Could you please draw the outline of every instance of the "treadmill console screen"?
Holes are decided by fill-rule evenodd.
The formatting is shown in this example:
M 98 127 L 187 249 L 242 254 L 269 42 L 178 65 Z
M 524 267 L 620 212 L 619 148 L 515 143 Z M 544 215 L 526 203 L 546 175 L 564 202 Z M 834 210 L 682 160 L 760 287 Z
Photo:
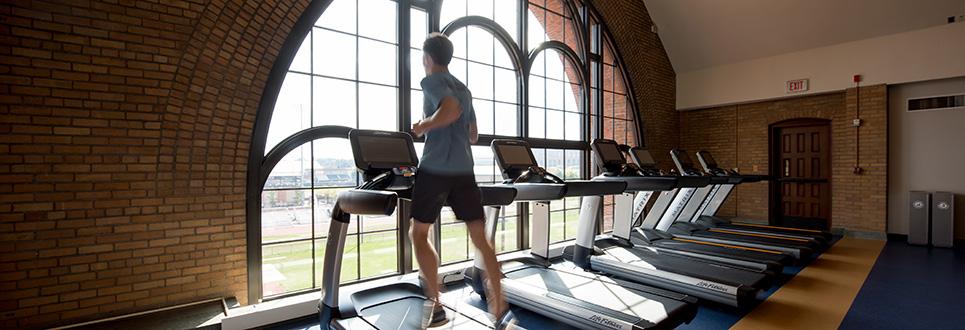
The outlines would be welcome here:
M 358 141 L 363 151 L 361 156 L 364 161 L 371 163 L 389 163 L 408 164 L 414 162 L 416 157 L 410 154 L 408 144 L 406 140 L 394 137 L 366 136 L 360 136 Z
M 704 151 L 699 151 L 697 154 L 699 159 L 701 163 L 708 171 L 720 168 L 713 157 L 710 152 Z
M 692 158 L 688 155 L 686 150 L 680 149 L 675 149 L 671 151 L 672 157 L 681 173 L 686 173 L 691 172 L 696 173 L 700 173 L 694 165 Z
M 626 162 L 617 144 L 613 143 L 605 143 L 597 143 L 596 145 L 598 153 L 601 157 L 601 161 L 605 164 L 622 164 Z
M 356 167 L 363 171 L 393 169 L 399 167 L 414 167 L 418 165 L 418 157 L 415 151 L 411 136 L 403 132 L 376 131 L 370 130 L 353 130 L 348 134 L 355 158 Z
M 522 167 L 537 166 L 537 165 L 527 146 L 523 145 L 501 144 L 496 146 L 497 159 L 501 161 L 502 165 L 509 167 Z
M 656 162 L 648 150 L 642 149 L 634 149 L 633 151 L 636 157 L 639 166 L 643 167 L 648 166 L 655 166 Z

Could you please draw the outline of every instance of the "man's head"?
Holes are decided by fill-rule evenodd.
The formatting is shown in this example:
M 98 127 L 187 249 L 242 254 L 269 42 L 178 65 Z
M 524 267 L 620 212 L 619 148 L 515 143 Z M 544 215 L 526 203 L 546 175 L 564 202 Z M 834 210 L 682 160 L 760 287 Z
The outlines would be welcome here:
M 433 72 L 433 67 L 439 67 L 446 68 L 451 61 L 454 49 L 452 42 L 443 34 L 436 32 L 431 34 L 430 34 L 423 44 L 423 64 L 427 75 Z

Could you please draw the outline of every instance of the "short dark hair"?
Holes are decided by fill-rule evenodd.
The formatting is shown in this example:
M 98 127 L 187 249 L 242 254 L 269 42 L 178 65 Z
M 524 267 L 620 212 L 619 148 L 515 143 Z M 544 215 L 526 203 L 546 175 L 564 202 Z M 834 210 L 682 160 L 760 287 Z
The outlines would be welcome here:
M 429 35 L 427 39 L 424 41 L 423 48 L 423 52 L 431 57 L 434 63 L 445 66 L 450 63 L 453 55 L 454 49 L 452 42 L 443 34 L 437 32 Z

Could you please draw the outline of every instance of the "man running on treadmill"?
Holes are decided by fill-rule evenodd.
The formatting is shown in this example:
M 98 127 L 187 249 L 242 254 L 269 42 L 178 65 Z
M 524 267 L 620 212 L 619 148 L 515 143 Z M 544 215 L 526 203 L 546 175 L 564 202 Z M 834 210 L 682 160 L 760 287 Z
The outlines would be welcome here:
M 410 234 L 424 285 L 425 294 L 428 299 L 423 318 L 423 327 L 435 327 L 449 322 L 445 310 L 439 302 L 438 259 L 435 249 L 428 239 L 429 230 L 439 215 L 443 205 L 447 202 L 457 218 L 467 225 L 469 235 L 477 250 L 476 258 L 483 258 L 488 282 L 487 297 L 490 313 L 495 317 L 498 329 L 511 318 L 501 289 L 500 280 L 503 276 L 496 258 L 494 249 L 485 234 L 485 223 L 480 192 L 474 177 L 471 145 L 477 141 L 478 136 L 471 94 L 467 87 L 449 72 L 448 67 L 453 55 L 453 45 L 445 35 L 433 32 L 423 43 L 423 64 L 426 76 L 421 82 L 424 98 L 424 119 L 413 124 L 411 130 L 416 137 L 426 135 L 423 155 L 420 161 L 420 170 L 414 185 L 412 196 L 412 219 Z

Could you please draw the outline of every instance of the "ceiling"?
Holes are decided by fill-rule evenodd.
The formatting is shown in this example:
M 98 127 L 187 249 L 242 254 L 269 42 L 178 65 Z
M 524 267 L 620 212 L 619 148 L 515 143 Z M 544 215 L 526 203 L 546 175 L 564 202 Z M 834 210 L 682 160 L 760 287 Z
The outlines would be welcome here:
M 965 15 L 965 0 L 640 0 L 645 2 L 676 72 L 680 73 L 715 66 L 824 46 L 925 28 L 945 24 L 948 16 Z

